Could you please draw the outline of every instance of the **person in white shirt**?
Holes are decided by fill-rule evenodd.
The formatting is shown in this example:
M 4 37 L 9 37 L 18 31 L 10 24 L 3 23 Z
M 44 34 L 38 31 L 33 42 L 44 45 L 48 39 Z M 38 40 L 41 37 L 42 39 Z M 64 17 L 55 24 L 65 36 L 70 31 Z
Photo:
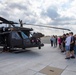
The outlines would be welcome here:
M 71 36 L 69 36 L 68 32 L 66 35 L 65 45 L 66 53 L 66 58 L 64 59 L 70 59 L 70 48 Z

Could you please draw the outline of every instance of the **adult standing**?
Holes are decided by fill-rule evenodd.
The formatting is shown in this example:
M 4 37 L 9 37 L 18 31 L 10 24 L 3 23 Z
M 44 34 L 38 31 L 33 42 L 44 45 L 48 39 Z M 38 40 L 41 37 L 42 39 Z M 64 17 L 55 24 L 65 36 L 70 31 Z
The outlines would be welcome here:
M 56 40 L 56 48 L 57 46 L 57 35 L 55 36 Z
M 62 46 L 63 46 L 62 52 L 65 52 L 65 45 L 66 35 L 64 33 L 63 36 Z
M 57 37 L 53 36 L 53 44 L 55 48 L 56 46 L 56 38 Z
M 53 35 L 50 39 L 51 47 L 53 47 Z
M 59 48 L 61 49 L 61 36 L 59 36 L 58 39 Z
M 75 55 L 76 53 L 76 33 L 74 36 L 75 40 L 74 51 Z
M 65 45 L 66 53 L 66 58 L 64 59 L 70 59 L 70 48 L 71 36 L 69 36 L 68 32 L 66 35 Z
M 70 52 L 72 56 L 71 57 L 71 58 L 75 58 L 74 51 L 75 39 L 73 35 L 73 32 L 71 32 L 69 33 L 71 37 L 70 48 Z

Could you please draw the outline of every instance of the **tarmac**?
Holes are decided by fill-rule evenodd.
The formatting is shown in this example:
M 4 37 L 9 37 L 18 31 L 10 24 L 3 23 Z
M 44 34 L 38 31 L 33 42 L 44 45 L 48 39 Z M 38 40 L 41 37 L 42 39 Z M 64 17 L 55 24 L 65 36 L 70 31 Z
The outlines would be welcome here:
M 55 75 L 53 74 L 47 74 L 43 72 L 40 71 L 44 69 L 47 67 L 52 67 L 57 69 L 61 69 L 63 71 L 58 75 L 76 75 L 76 59 L 71 59 L 69 60 L 65 59 L 65 54 L 61 53 L 59 48 L 58 47 L 56 48 L 51 47 L 50 44 L 44 44 L 44 48 L 43 46 L 40 50 L 37 48 L 30 48 L 28 49 L 24 52 L 18 53 L 14 53 L 4 52 L 0 53 L 0 75 Z M 53 72 L 55 71 L 50 70 Z M 57 73 L 54 74 L 57 75 Z

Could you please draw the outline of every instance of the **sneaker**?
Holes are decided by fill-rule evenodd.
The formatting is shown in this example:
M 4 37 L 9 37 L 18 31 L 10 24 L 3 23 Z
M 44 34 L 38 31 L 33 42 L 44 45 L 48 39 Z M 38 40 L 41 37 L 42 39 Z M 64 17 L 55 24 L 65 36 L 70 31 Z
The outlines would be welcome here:
M 66 57 L 65 59 L 70 59 L 70 57 Z
M 74 56 L 69 57 L 74 59 L 76 57 Z
M 66 53 L 67 52 L 63 52 L 64 56 Z
M 60 51 L 63 53 L 65 51 Z

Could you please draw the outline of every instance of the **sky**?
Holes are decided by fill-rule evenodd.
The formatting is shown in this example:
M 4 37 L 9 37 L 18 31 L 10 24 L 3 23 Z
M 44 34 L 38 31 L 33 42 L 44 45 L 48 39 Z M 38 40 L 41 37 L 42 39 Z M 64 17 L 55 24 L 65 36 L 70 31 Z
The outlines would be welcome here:
M 13 21 L 18 22 L 19 19 L 23 20 L 23 22 L 27 23 L 25 24 L 30 24 L 47 25 L 57 27 L 67 28 L 74 32 L 75 35 L 76 31 L 76 0 L 0 0 L 0 16 Z M 63 34 L 63 32 L 65 33 L 69 31 L 66 31 L 60 30 L 47 28 L 41 27 L 37 27 L 24 25 L 24 27 L 27 27 L 35 29 L 33 30 L 37 32 L 41 32 L 46 35 L 54 35 L 52 34 L 57 35 L 55 34 L 59 35 Z

